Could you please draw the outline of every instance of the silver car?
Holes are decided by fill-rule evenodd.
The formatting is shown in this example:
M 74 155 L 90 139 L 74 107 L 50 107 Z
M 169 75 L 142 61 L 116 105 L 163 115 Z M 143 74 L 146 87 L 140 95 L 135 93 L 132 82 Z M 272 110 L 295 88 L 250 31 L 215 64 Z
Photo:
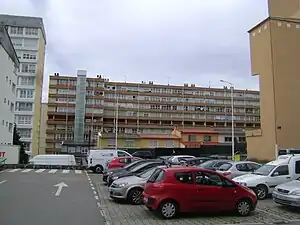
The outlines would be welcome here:
M 142 204 L 142 195 L 146 182 L 157 168 L 158 167 L 154 167 L 139 174 L 131 176 L 121 178 L 114 181 L 109 188 L 109 194 L 112 199 L 126 200 L 132 204 L 138 205 L 137 204 Z M 164 166 L 159 166 L 159 168 L 166 167 Z
M 227 177 L 231 179 L 232 179 L 239 176 L 244 175 L 248 173 L 254 172 L 256 170 L 261 167 L 261 164 L 255 163 L 257 162 L 245 161 L 241 161 L 237 162 L 228 162 L 220 166 L 218 170 L 217 171 Z
M 299 178 L 293 181 L 278 185 L 277 185 L 273 191 L 272 196 L 273 196 L 273 200 L 275 203 L 287 206 L 298 207 L 300 207 L 300 176 Z

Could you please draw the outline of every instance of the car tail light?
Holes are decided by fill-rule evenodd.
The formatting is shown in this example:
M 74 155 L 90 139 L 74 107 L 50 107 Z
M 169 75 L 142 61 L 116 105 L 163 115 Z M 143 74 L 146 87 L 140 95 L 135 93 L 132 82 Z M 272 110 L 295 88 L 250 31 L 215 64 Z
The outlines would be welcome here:
M 224 172 L 223 174 L 224 176 L 228 176 L 232 173 L 230 172 Z

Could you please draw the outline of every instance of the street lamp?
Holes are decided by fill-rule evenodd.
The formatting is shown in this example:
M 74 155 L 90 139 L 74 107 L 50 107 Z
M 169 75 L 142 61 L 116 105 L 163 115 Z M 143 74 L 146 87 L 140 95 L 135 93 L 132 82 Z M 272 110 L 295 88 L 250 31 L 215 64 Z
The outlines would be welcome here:
M 231 93 L 231 130 L 232 146 L 232 158 L 233 162 L 235 158 L 234 155 L 235 157 L 235 151 L 234 134 L 234 117 L 233 119 L 234 113 L 234 92 L 233 94 L 234 87 L 233 83 L 223 80 L 220 80 L 220 82 L 225 83 L 230 85 Z
M 101 132 L 98 132 L 99 148 L 101 149 L 102 145 L 101 147 L 102 143 L 100 142 L 102 141 L 101 137 L 102 139 L 102 135 Z

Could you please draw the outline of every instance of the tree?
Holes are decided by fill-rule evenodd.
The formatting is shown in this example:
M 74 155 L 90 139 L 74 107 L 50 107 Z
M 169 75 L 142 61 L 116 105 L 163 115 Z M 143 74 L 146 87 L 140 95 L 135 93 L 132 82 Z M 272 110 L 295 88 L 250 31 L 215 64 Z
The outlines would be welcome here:
M 13 145 L 18 145 L 20 146 L 19 159 L 19 163 L 22 164 L 26 164 L 28 161 L 28 154 L 26 154 L 25 149 L 24 143 L 25 142 L 21 141 L 21 138 L 17 130 L 17 128 L 16 124 L 14 124 L 13 135 Z

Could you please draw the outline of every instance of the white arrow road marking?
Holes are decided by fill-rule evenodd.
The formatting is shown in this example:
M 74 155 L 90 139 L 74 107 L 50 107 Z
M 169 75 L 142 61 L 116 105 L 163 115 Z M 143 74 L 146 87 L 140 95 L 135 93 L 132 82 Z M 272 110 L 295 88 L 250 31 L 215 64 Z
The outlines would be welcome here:
M 71 171 L 69 170 L 63 170 L 62 173 L 69 173 Z
M 80 170 L 75 170 L 75 174 L 82 174 L 82 171 Z
M 45 169 L 39 169 L 35 172 L 37 173 L 41 173 L 45 171 Z
M 20 172 L 24 173 L 27 173 L 31 171 L 33 169 L 26 169 Z
M 48 172 L 49 173 L 56 173 L 57 171 L 57 169 L 53 169 Z
M 16 172 L 22 169 L 13 169 L 7 172 Z
M 8 181 L 6 180 L 2 180 L 4 181 L 0 181 L 0 184 L 2 184 Z
M 60 183 L 53 186 L 56 187 L 58 187 L 57 192 L 56 190 L 55 196 L 59 196 L 61 193 L 63 187 L 68 187 L 68 185 L 63 182 Z

